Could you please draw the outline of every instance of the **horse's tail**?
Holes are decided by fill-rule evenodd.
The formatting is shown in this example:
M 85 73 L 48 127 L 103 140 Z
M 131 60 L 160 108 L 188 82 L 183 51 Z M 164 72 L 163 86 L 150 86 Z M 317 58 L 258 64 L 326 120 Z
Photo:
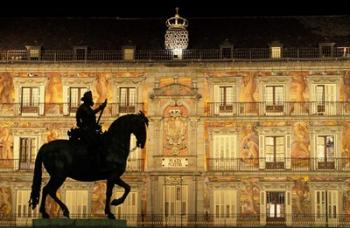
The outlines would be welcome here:
M 39 203 L 41 186 L 42 176 L 42 156 L 43 152 L 42 148 L 44 147 L 41 147 L 36 157 L 35 164 L 33 179 L 31 197 L 30 195 L 29 206 L 31 206 L 34 210 L 38 203 Z

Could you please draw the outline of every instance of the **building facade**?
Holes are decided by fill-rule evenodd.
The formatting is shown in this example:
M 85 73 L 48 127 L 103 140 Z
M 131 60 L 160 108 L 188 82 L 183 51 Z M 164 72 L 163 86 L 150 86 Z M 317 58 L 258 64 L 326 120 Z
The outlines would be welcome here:
M 173 226 L 215 225 L 220 226 L 263 226 L 267 225 L 348 227 L 350 223 L 350 63 L 348 47 L 336 47 L 332 44 L 323 44 L 316 48 L 302 48 L 286 49 L 279 45 L 264 49 L 234 49 L 229 43 L 216 50 L 183 50 L 180 57 L 169 50 L 151 51 L 138 50 L 131 46 L 126 46 L 120 51 L 95 51 L 79 46 L 70 51 L 44 51 L 35 46 L 28 46 L 26 50 L 8 50 L 0 52 L 0 221 L 1 225 L 16 224 L 31 224 L 31 219 L 39 216 L 38 209 L 32 211 L 28 206 L 36 154 L 41 145 L 56 139 L 68 139 L 66 131 L 75 126 L 75 114 L 84 91 L 92 90 L 96 106 L 108 98 L 108 103 L 101 120 L 104 131 L 118 117 L 128 113 L 144 112 L 149 119 L 148 136 L 145 149 L 132 150 L 135 144 L 135 138 L 131 136 L 131 151 L 126 172 L 122 177 L 131 187 L 131 191 L 124 204 L 113 209 L 117 217 L 127 219 L 128 225 Z M 67 205 L 73 218 L 103 217 L 106 186 L 104 182 L 80 182 L 68 179 L 59 190 L 58 195 Z M 59 206 L 48 196 L 47 209 L 52 217 L 63 217 Z M 119 197 L 123 190 L 115 187 L 113 197 Z M 43 173 L 43 186 L 48 180 L 48 173 Z

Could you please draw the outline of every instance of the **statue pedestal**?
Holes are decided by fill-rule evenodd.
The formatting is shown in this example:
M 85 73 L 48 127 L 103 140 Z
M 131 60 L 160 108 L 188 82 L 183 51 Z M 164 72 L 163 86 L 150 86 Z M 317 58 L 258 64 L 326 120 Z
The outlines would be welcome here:
M 53 228 L 74 227 L 85 228 L 99 227 L 103 228 L 122 227 L 127 227 L 126 220 L 115 220 L 104 218 L 106 219 L 71 219 L 61 218 L 59 219 L 33 219 L 33 223 L 32 227 L 35 228 Z

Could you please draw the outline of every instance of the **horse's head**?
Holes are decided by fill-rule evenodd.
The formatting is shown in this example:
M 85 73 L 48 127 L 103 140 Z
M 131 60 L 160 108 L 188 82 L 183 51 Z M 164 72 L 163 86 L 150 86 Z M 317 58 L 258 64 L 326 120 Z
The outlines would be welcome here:
M 148 119 L 144 114 L 144 113 L 140 111 L 140 113 L 135 115 L 135 122 L 132 127 L 132 132 L 136 137 L 137 141 L 136 143 L 137 147 L 144 148 L 146 142 L 147 136 Z

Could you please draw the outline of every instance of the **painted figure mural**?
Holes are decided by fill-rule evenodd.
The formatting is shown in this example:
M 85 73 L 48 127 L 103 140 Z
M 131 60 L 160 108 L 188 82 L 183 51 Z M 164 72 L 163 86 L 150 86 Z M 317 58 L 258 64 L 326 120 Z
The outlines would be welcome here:
M 11 216 L 12 210 L 12 202 L 11 189 L 8 187 L 0 187 L 0 214 L 2 218 Z
M 292 151 L 291 153 L 293 158 L 292 163 L 293 167 L 302 168 L 306 168 L 310 165 L 308 160 L 310 155 L 310 144 L 309 127 L 307 123 L 303 122 L 296 122 L 293 127 L 294 139 L 294 140 L 292 144 Z
M 248 124 L 248 125 L 242 128 L 240 132 L 240 136 L 241 140 L 240 145 L 240 154 L 241 160 L 243 163 L 242 165 L 249 167 L 258 167 L 259 159 L 258 161 L 259 155 L 259 140 L 258 135 L 254 128 L 253 124 Z
M 259 205 L 259 193 L 260 195 L 259 179 L 257 178 L 251 178 L 249 179 L 242 179 L 241 181 L 243 185 L 241 189 L 240 199 L 241 209 L 241 214 L 243 217 L 246 216 L 250 217 L 251 216 L 255 216 L 259 215 L 259 210 L 260 212 Z
M 294 185 L 292 189 L 292 209 L 294 216 L 296 220 L 300 220 L 307 219 L 305 215 L 311 212 L 311 196 L 310 189 L 308 185 L 308 179 L 309 178 L 305 177 L 303 178 L 298 178 L 294 180 Z

